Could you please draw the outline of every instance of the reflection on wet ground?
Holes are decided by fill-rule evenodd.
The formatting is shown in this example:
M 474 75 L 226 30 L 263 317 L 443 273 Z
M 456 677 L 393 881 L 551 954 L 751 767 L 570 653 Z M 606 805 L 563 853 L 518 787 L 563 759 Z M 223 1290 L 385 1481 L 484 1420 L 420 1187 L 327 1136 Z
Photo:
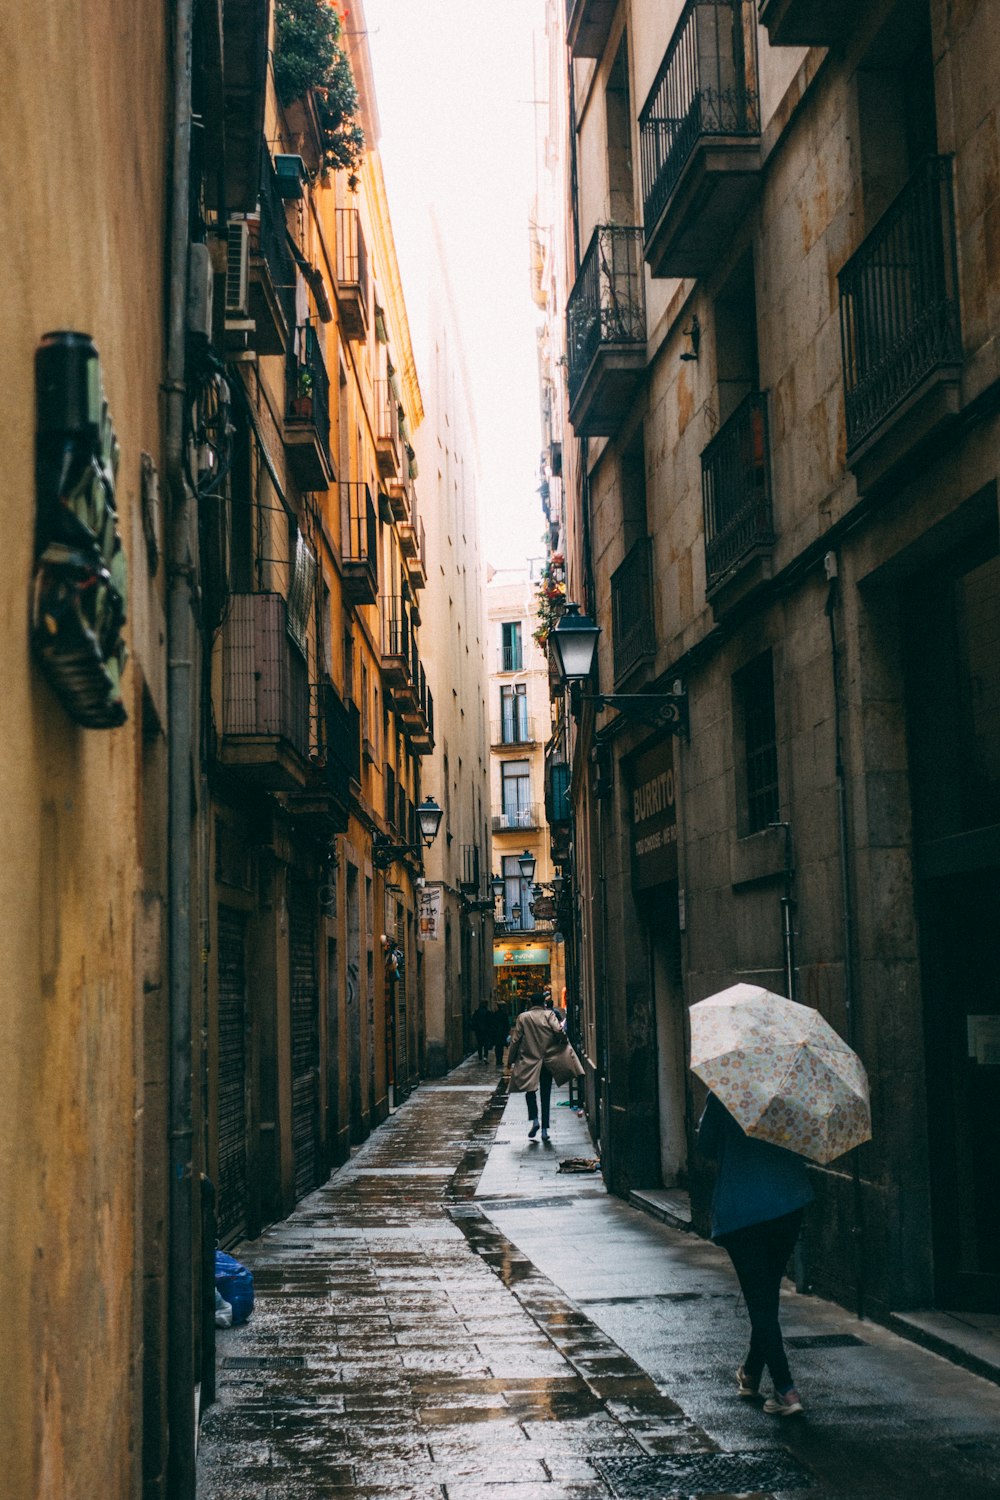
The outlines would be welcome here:
M 505 1105 L 504 1086 L 477 1085 L 474 1065 L 464 1065 L 445 1086 L 423 1089 L 287 1221 L 239 1251 L 254 1272 L 257 1304 L 249 1324 L 218 1336 L 218 1402 L 203 1418 L 199 1471 L 200 1500 L 324 1500 L 389 1496 L 396 1500 L 478 1500 L 678 1494 L 661 1486 L 658 1455 L 686 1461 L 684 1494 L 702 1493 L 697 1454 L 708 1460 L 718 1448 L 635 1362 L 498 1231 L 473 1196 Z

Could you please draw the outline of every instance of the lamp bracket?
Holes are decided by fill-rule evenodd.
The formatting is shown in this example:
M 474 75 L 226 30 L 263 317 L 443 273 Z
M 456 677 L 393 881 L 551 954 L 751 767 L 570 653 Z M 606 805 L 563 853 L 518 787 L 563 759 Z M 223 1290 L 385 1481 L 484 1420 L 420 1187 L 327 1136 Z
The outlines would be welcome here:
M 605 694 L 581 695 L 580 702 L 593 702 L 598 712 L 610 706 L 618 709 L 621 713 L 643 719 L 657 727 L 665 728 L 689 741 L 690 736 L 687 693 L 682 692 L 666 693 Z

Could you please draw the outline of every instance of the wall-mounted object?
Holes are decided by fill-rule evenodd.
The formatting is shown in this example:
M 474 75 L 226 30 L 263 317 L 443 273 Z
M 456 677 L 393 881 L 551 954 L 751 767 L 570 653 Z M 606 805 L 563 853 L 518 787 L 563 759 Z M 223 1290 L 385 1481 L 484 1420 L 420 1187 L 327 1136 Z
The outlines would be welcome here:
M 296 154 L 276 154 L 273 160 L 278 192 L 281 197 L 288 200 L 301 199 L 303 195 L 303 185 L 306 178 L 306 173 L 303 158 Z
M 128 717 L 121 693 L 121 680 L 127 654 L 121 631 L 126 618 L 127 568 L 118 528 L 114 489 L 120 453 L 103 390 L 98 351 L 87 333 L 61 331 L 45 334 L 36 353 L 36 557 L 31 606 L 31 643 L 36 660 L 71 718 L 87 728 L 116 728 Z

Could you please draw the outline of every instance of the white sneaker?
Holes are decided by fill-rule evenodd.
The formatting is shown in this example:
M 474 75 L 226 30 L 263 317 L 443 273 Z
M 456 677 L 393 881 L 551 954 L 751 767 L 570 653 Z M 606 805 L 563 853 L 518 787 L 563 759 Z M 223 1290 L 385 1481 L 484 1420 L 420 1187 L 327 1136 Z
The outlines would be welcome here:
M 533 1120 L 530 1125 L 528 1133 L 529 1139 L 534 1139 L 538 1133 L 539 1129 L 539 1123 L 537 1120 Z

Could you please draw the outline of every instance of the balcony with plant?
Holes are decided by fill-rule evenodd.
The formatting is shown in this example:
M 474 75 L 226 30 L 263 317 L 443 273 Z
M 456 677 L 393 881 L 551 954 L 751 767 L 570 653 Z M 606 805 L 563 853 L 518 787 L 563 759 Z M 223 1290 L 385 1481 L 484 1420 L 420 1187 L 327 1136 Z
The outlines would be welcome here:
M 274 69 L 275 85 L 279 101 L 286 110 L 302 104 L 318 147 L 313 169 L 320 176 L 340 169 L 355 174 L 361 162 L 366 143 L 359 117 L 359 96 L 343 41 L 346 12 L 328 0 L 276 0 Z

